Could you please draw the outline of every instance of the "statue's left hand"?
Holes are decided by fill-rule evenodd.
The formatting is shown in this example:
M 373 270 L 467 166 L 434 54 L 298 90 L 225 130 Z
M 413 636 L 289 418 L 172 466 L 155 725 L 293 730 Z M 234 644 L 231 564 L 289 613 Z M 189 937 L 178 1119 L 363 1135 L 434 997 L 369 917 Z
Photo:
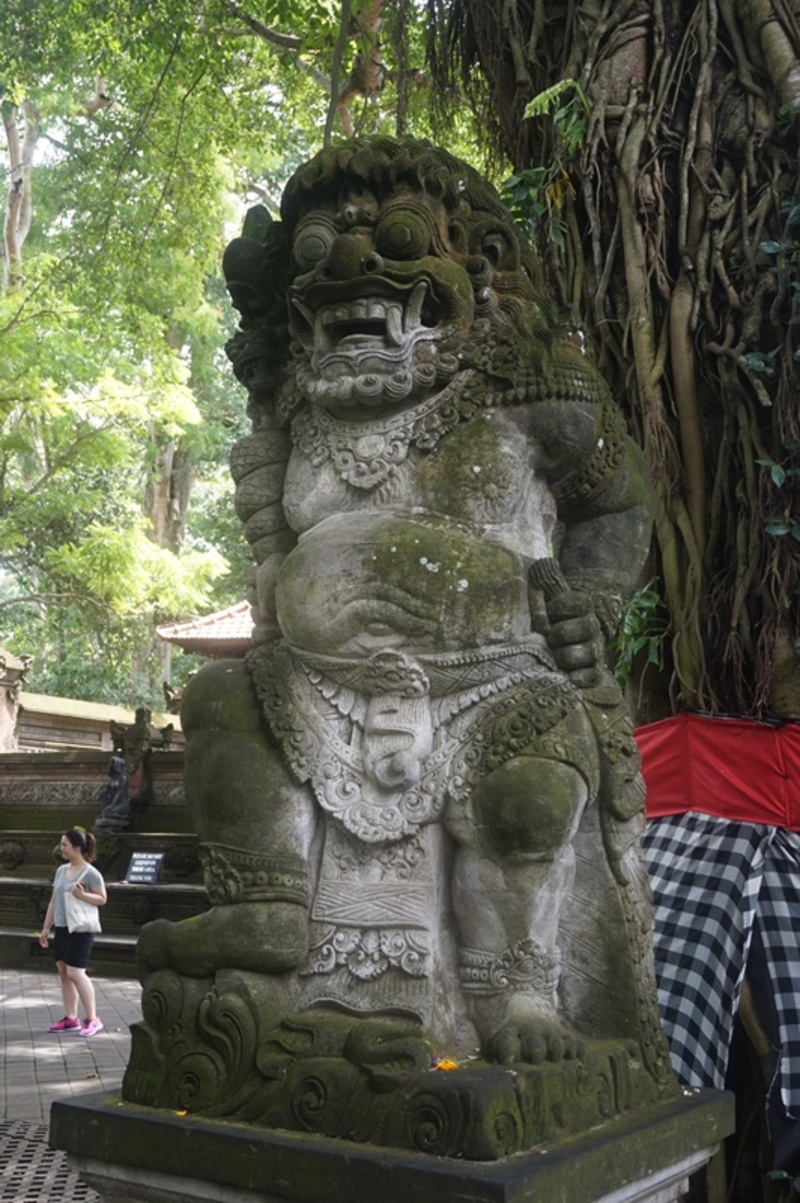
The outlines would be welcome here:
M 547 614 L 550 625 L 547 638 L 557 664 L 577 687 L 586 688 L 596 684 L 599 677 L 599 666 L 603 652 L 603 642 L 600 624 L 595 614 L 592 601 L 588 594 L 568 589 L 557 593 L 547 601 Z

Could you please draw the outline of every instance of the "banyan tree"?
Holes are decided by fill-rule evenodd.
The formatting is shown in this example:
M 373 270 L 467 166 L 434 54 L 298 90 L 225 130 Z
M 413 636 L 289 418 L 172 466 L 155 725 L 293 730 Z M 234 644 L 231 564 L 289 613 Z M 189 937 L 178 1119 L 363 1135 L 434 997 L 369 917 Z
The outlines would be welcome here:
M 548 272 L 551 294 L 573 322 L 580 323 L 648 459 L 658 500 L 652 583 L 628 613 L 628 644 L 667 657 L 660 683 L 666 706 L 749 714 L 800 714 L 800 161 L 800 3 L 796 0 L 606 0 L 503 0 L 431 0 L 432 67 L 440 88 L 463 88 L 482 117 L 488 141 L 513 163 L 512 193 L 518 210 L 530 225 Z

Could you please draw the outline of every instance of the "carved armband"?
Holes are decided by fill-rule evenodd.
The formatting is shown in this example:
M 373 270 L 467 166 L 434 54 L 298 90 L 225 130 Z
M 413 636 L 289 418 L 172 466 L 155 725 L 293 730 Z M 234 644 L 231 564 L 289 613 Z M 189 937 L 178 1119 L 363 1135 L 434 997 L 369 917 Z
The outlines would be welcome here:
M 533 939 L 522 939 L 501 953 L 486 952 L 474 949 L 461 949 L 459 959 L 459 976 L 462 989 L 466 995 L 490 995 L 513 991 L 530 992 L 551 999 L 557 987 L 560 973 L 561 958 L 559 949 L 546 950 Z
M 281 901 L 309 905 L 309 879 L 307 865 L 301 857 L 287 855 L 265 856 L 241 849 L 215 844 L 201 845 L 200 853 L 204 874 L 204 883 L 211 905 L 226 905 L 244 902 L 264 902 Z

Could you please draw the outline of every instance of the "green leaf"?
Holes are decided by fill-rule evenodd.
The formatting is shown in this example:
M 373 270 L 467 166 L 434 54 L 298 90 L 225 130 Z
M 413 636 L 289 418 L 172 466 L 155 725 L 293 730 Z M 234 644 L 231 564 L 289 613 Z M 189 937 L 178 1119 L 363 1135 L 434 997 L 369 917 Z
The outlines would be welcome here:
M 556 103 L 564 92 L 571 90 L 578 89 L 577 81 L 570 79 L 563 79 L 539 93 L 528 102 L 523 114 L 524 119 L 530 118 L 544 114 Z
M 782 466 L 776 463 L 770 466 L 770 475 L 773 482 L 777 487 L 781 487 L 784 484 L 787 477 L 787 472 Z

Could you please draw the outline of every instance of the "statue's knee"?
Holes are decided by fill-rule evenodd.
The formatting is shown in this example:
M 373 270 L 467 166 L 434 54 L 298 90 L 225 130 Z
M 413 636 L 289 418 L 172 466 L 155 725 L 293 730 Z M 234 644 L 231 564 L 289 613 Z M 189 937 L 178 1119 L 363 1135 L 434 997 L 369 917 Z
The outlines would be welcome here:
M 517 757 L 500 766 L 479 783 L 473 795 L 474 814 L 484 845 L 497 856 L 515 858 L 549 859 L 570 841 L 587 798 L 586 782 L 570 764 L 527 757 Z
M 304 792 L 294 783 L 263 718 L 246 665 L 241 661 L 220 661 L 197 674 L 186 688 L 181 716 L 186 736 L 184 775 L 186 800 L 200 841 L 260 850 L 265 842 L 290 852 L 309 842 L 303 832 L 308 823 L 309 806 Z

